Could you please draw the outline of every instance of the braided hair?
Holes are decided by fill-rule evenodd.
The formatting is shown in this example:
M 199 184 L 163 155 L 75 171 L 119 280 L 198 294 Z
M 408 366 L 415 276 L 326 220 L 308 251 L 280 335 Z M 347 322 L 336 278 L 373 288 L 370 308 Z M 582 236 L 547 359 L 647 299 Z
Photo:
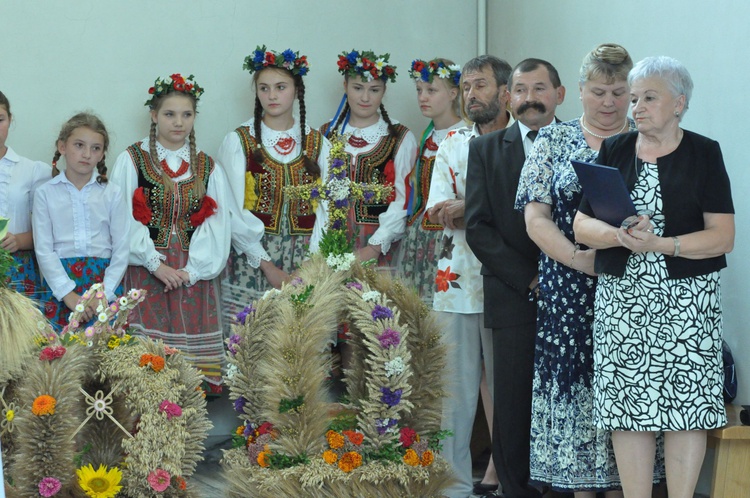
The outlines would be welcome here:
M 160 163 L 156 146 L 157 138 L 157 126 L 152 118 L 149 136 L 149 154 L 154 167 L 160 172 L 165 189 L 170 193 L 174 188 L 174 181 L 166 172 Z M 192 94 L 173 91 L 153 98 L 153 107 L 151 112 L 156 116 L 166 99 L 172 96 L 177 95 L 183 96 L 190 99 L 194 113 L 196 111 L 197 100 Z M 190 154 L 190 164 L 194 169 L 197 162 L 197 156 L 195 140 L 195 130 L 193 126 L 188 138 Z M 199 179 L 195 183 L 194 192 L 199 201 L 206 195 L 205 185 Z
M 75 115 L 64 124 L 57 138 L 56 145 L 62 142 L 66 142 L 75 130 L 82 127 L 87 128 L 103 137 L 104 141 L 103 147 L 104 153 L 101 159 L 96 165 L 98 174 L 96 181 L 100 184 L 104 184 L 108 182 L 107 175 L 107 168 L 105 163 L 107 150 L 109 145 L 109 136 L 105 126 L 101 120 L 96 115 L 87 112 L 83 112 Z M 60 172 L 56 165 L 62 156 L 58 148 L 53 156 L 52 165 L 52 177 L 57 176 Z
M 265 67 L 253 73 L 253 83 L 256 90 L 254 113 L 254 135 L 257 142 L 262 144 L 261 129 L 262 131 L 261 123 L 264 113 L 263 107 L 257 94 L 257 81 L 261 72 L 268 70 L 274 70 L 290 76 L 293 81 L 298 102 L 300 117 L 299 121 L 301 140 L 301 148 L 303 156 L 303 162 L 306 172 L 316 178 L 320 177 L 321 173 L 319 165 L 306 155 L 307 145 L 306 119 L 305 90 L 304 82 L 301 75 L 295 75 L 288 69 L 276 67 Z M 262 145 L 260 145 L 253 152 L 253 158 L 259 164 L 263 163 Z

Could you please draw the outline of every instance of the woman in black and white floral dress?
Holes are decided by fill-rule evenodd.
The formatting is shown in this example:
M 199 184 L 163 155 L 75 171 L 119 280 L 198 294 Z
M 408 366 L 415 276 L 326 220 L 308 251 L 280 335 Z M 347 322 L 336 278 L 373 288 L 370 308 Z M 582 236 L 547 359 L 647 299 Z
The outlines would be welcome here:
M 687 70 L 676 60 L 666 57 L 650 57 L 638 63 L 630 74 L 632 112 L 638 131 L 604 141 L 597 162 L 617 167 L 624 177 L 637 211 L 653 213 L 639 216 L 637 225 L 624 230 L 597 220 L 585 197 L 573 225 L 578 242 L 597 248 L 595 269 L 600 275 L 595 302 L 594 347 L 594 404 L 598 425 L 611 431 L 625 497 L 650 497 L 656 432 L 664 431 L 667 485 L 670 498 L 692 497 L 705 453 L 706 431 L 726 424 L 722 393 L 721 345 L 722 331 L 719 271 L 726 266 L 725 254 L 732 251 L 735 231 L 731 190 L 718 142 L 680 128 L 680 120 L 687 109 L 693 85 Z

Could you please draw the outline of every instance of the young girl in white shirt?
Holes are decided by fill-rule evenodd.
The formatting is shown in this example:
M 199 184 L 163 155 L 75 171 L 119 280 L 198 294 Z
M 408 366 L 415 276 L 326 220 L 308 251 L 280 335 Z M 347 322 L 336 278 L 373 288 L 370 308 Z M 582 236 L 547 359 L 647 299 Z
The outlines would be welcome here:
M 121 291 L 121 282 L 128 263 L 128 221 L 125 201 L 119 187 L 108 182 L 105 155 L 109 142 L 107 130 L 99 118 L 89 113 L 78 113 L 64 124 L 57 141 L 57 150 L 53 159 L 52 180 L 39 187 L 35 194 L 32 220 L 35 251 L 43 277 L 44 313 L 58 330 L 67 325 L 70 312 L 74 310 L 82 293 L 95 283 L 102 283 L 104 288 L 103 304 L 113 300 Z M 90 306 L 84 312 L 84 319 L 90 320 L 97 310 Z M 60 158 L 64 158 L 65 168 L 62 175 L 56 166 Z
M 224 201 L 229 194 L 224 175 L 211 158 L 196 147 L 194 127 L 197 103 L 204 90 L 190 76 L 186 78 L 177 73 L 165 78 L 158 78 L 149 90 L 150 97 L 146 104 L 149 108 L 152 122 L 149 136 L 132 145 L 119 155 L 112 170 L 111 180 L 123 188 L 130 220 L 130 264 L 125 278 L 126 286 L 146 289 L 148 296 L 131 315 L 131 326 L 145 335 L 181 350 L 202 373 L 207 383 L 204 387 L 210 395 L 221 393 L 221 368 L 225 357 L 218 305 L 218 289 L 214 281 L 225 266 L 231 238 L 229 208 Z
M 388 63 L 389 55 L 376 56 L 372 51 L 353 51 L 341 53 L 338 62 L 338 70 L 344 77 L 344 105 L 329 123 L 320 128 L 327 137 L 333 132 L 347 137 L 345 150 L 351 157 L 350 178 L 355 182 L 378 183 L 394 186 L 394 191 L 384 203 L 372 203 L 361 200 L 354 202 L 349 221 L 350 234 L 354 239 L 358 257 L 362 260 L 377 259 L 380 266 L 393 268 L 391 245 L 404 236 L 406 223 L 405 192 L 405 180 L 415 162 L 417 151 L 417 141 L 409 129 L 390 118 L 382 102 L 388 80 L 395 83 L 396 67 Z
M 291 50 L 276 52 L 261 46 L 245 59 L 244 67 L 252 76 L 256 93 L 254 117 L 241 125 L 225 137 L 218 154 L 219 162 L 226 171 L 235 199 L 245 217 L 257 217 L 264 223 L 263 254 L 247 254 L 240 257 L 234 251 L 230 256 L 226 278 L 222 284 L 224 312 L 233 315 L 274 287 L 279 287 L 310 253 L 316 251 L 327 219 L 326 203 L 300 200 L 287 200 L 282 189 L 286 186 L 315 183 L 326 177 L 330 144 L 320 133 L 306 125 L 305 86 L 302 78 L 310 71 L 307 57 Z M 299 117 L 293 114 L 295 99 L 298 103 Z M 237 239 L 237 230 L 233 226 L 233 238 Z
M 37 299 L 40 280 L 37 263 L 33 251 L 33 241 L 31 219 L 33 200 L 36 189 L 51 177 L 51 167 L 41 161 L 32 161 L 19 155 L 6 144 L 12 117 L 10 103 L 7 97 L 0 91 L 0 219 L 0 223 L 7 222 L 7 234 L 0 238 L 0 248 L 10 251 L 16 263 L 8 275 L 0 275 L 0 277 L 9 279 L 11 288 L 33 299 Z

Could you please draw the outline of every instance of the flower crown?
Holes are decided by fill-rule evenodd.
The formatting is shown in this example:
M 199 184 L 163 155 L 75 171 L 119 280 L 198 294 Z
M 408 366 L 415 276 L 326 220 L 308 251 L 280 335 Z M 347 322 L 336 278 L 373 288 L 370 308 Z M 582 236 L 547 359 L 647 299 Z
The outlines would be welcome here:
M 250 74 L 268 67 L 275 67 L 289 70 L 294 75 L 305 76 L 309 71 L 309 64 L 305 55 L 299 57 L 299 52 L 294 52 L 290 48 L 280 53 L 267 49 L 265 45 L 256 47 L 253 53 L 245 58 L 243 65 L 243 69 L 247 70 Z
M 153 96 L 144 104 L 153 110 L 155 101 L 160 96 L 176 92 L 192 95 L 197 102 L 205 90 L 196 83 L 192 74 L 185 78 L 180 73 L 175 73 L 164 79 L 157 77 L 153 87 L 149 88 L 148 93 Z
M 388 64 L 390 55 L 388 53 L 378 56 L 371 51 L 366 51 L 360 52 L 353 50 L 350 52 L 343 52 L 339 55 L 338 66 L 338 71 L 343 75 L 352 77 L 356 75 L 360 76 L 363 80 L 368 82 L 375 79 L 388 80 L 395 82 L 397 74 L 395 66 Z
M 415 80 L 420 80 L 431 83 L 435 75 L 442 79 L 447 79 L 453 82 L 453 84 L 458 85 L 460 81 L 461 73 L 459 65 L 455 64 L 446 65 L 443 61 L 436 59 L 431 60 L 428 62 L 418 59 L 412 62 L 409 72 L 410 76 Z

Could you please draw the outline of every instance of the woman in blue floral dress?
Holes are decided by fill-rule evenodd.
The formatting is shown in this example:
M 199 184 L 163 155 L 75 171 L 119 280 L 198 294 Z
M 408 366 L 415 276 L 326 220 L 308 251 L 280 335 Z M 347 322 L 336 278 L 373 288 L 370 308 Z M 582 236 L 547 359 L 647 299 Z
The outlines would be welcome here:
M 594 162 L 603 139 L 634 129 L 633 122 L 628 119 L 629 89 L 625 78 L 633 63 L 626 50 L 619 45 L 603 44 L 584 57 L 579 85 L 584 112 L 580 118 L 544 128 L 540 132 L 525 163 L 519 183 L 516 208 L 524 211 L 528 231 L 542 251 L 539 270 L 537 335 L 532 405 L 531 451 L 531 479 L 561 491 L 574 491 L 577 498 L 593 497 L 598 490 L 612 491 L 607 496 L 620 496 L 620 483 L 609 433 L 596 428 L 593 417 L 593 336 L 592 331 L 595 282 L 594 251 L 575 246 L 572 223 L 583 193 L 571 163 L 571 159 Z

